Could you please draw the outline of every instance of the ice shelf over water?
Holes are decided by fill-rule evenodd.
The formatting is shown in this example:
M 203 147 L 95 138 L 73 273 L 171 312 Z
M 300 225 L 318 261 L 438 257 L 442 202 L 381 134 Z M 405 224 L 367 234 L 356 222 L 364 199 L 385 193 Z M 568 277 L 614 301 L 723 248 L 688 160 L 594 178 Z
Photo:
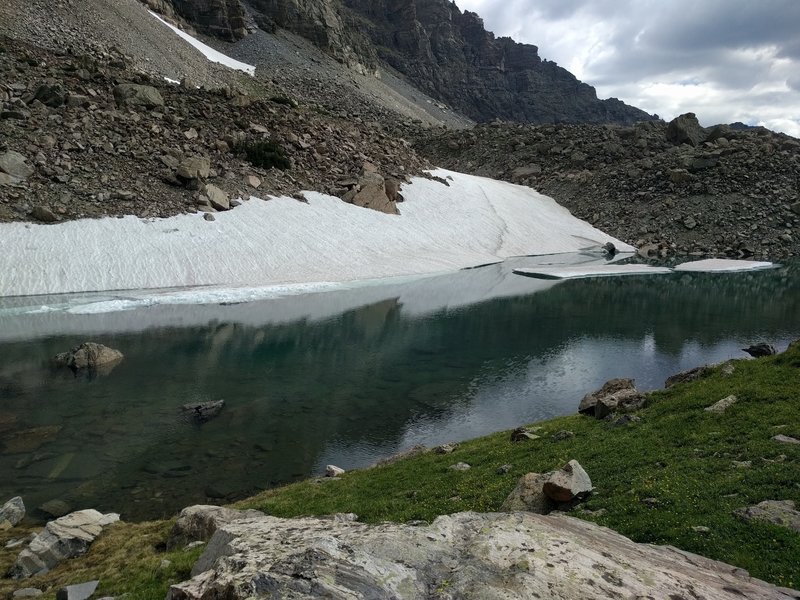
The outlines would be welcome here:
M 201 52 L 209 61 L 221 64 L 230 68 L 243 71 L 252 76 L 255 75 L 255 66 L 238 61 L 214 49 L 167 22 L 154 12 L 149 11 L 151 15 L 163 23 L 172 30 L 179 36 Z
M 266 286 L 277 286 L 285 290 L 298 285 L 305 292 L 343 282 L 447 272 L 517 256 L 568 253 L 610 242 L 624 252 L 633 248 L 580 221 L 551 199 L 522 186 L 437 169 L 435 175 L 448 178 L 449 185 L 425 178 L 416 178 L 402 189 L 406 200 L 400 206 L 401 215 L 389 215 L 343 203 L 340 199 L 315 192 L 306 193 L 307 203 L 291 198 L 251 199 L 235 209 L 217 214 L 214 222 L 205 221 L 201 213 L 149 220 L 132 217 L 73 221 L 52 225 L 21 223 L 0 224 L 0 296 L 203 286 L 191 292 L 201 303 L 203 295 L 218 294 L 209 301 L 220 302 L 219 289 Z
M 705 259 L 683 263 L 674 267 L 674 270 L 680 272 L 703 272 L 707 273 L 724 272 L 735 272 L 765 269 L 776 266 L 771 262 L 724 259 Z
M 624 265 L 605 265 L 573 266 L 567 265 L 530 268 L 520 268 L 514 269 L 514 273 L 531 277 L 545 279 L 571 279 L 606 276 L 667 274 L 672 272 L 670 268 L 636 264 L 628 264 Z

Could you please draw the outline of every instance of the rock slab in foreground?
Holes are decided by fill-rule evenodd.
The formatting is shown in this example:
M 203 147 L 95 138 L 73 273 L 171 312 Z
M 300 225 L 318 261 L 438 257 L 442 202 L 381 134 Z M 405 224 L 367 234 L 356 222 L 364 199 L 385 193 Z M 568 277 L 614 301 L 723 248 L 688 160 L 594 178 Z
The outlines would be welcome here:
M 115 513 L 103 514 L 93 509 L 88 509 L 75 512 L 48 523 L 43 531 L 34 537 L 28 547 L 21 552 L 11 570 L 11 576 L 16 579 L 29 577 L 45 573 L 64 560 L 83 554 L 106 526 L 119 521 L 119 515 Z
M 580 598 L 584 600 L 615 598 L 713 598 L 717 600 L 776 600 L 796 598 L 798 594 L 749 577 L 745 571 L 673 548 L 638 544 L 604 527 L 562 515 L 537 515 L 529 513 L 466 513 L 438 517 L 429 527 L 392 524 L 373 525 L 317 519 L 242 518 L 224 525 L 215 533 L 193 571 L 193 579 L 171 587 L 166 600 L 234 600 L 265 597 L 304 598 L 432 598 L 446 589 L 446 597 L 523 599 L 544 598 Z

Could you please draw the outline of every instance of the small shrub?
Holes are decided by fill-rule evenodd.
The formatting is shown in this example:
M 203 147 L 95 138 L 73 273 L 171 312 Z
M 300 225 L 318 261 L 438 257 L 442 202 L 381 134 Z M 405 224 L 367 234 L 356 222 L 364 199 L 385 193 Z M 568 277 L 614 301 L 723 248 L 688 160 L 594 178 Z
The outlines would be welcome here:
M 266 141 L 244 142 L 240 147 L 241 152 L 243 152 L 249 162 L 255 166 L 267 169 L 274 167 L 283 170 L 290 168 L 290 161 L 281 145 L 274 140 Z

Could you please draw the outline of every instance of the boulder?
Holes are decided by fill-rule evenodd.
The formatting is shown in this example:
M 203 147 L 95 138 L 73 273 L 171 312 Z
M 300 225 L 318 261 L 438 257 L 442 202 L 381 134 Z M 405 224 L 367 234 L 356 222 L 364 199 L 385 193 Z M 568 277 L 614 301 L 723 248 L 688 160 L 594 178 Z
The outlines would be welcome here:
M 238 519 L 257 518 L 264 516 L 262 512 L 254 510 L 238 510 L 210 505 L 195 505 L 183 509 L 171 531 L 167 544 L 167 549 L 172 550 L 185 547 L 188 543 L 199 542 L 205 542 L 209 540 L 219 527 Z
M 710 412 L 718 414 L 722 414 L 732 405 L 737 402 L 737 397 L 734 395 L 730 395 L 703 409 L 707 412 Z
M 164 106 L 164 102 L 163 98 L 158 90 L 151 86 L 135 84 L 119 84 L 113 90 L 113 95 L 118 106 L 140 106 L 146 108 L 152 108 Z
M 17 496 L 7 501 L 0 509 L 0 530 L 5 522 L 11 527 L 16 526 L 25 517 L 26 511 L 24 503 L 21 497 Z
M 520 478 L 515 487 L 499 508 L 500 512 L 526 511 L 538 514 L 548 514 L 557 508 L 558 504 L 548 497 L 543 490 L 544 483 L 548 480 L 550 473 L 541 474 L 537 473 L 527 473 Z
M 571 460 L 559 470 L 550 473 L 543 485 L 543 491 L 547 497 L 556 502 L 563 503 L 570 503 L 576 500 L 582 499 L 589 495 L 593 489 L 592 483 L 587 473 L 576 460 Z
M 38 205 L 33 207 L 30 214 L 31 217 L 38 221 L 46 223 L 53 223 L 58 221 L 58 217 L 53 211 L 48 208 L 43 206 Z
M 196 180 L 204 180 L 210 175 L 210 162 L 208 158 L 195 156 L 186 158 L 179 163 L 176 170 L 176 175 L 180 178 L 187 181 Z
M 22 180 L 26 179 L 35 173 L 35 169 L 26 163 L 26 157 L 18 152 L 10 150 L 0 154 L 0 171 L 14 178 Z
M 107 368 L 119 362 L 124 357 L 121 352 L 98 343 L 90 342 L 86 342 L 73 348 L 69 352 L 57 354 L 54 358 L 55 365 L 60 367 L 64 366 L 76 371 L 84 369 L 96 370 L 102 368 Z
M 769 344 L 763 343 L 759 343 L 761 344 L 752 345 L 746 348 L 741 349 L 751 356 L 757 358 L 774 355 L 777 353 L 775 348 Z
M 88 582 L 66 586 L 59 589 L 56 595 L 56 600 L 88 600 L 95 592 L 99 584 L 99 580 L 95 580 Z
M 510 438 L 512 442 L 517 442 L 529 440 L 535 440 L 541 437 L 533 433 L 524 427 L 519 427 L 512 431 Z
M 20 553 L 11 571 L 11 576 L 16 579 L 26 578 L 45 573 L 63 561 L 80 555 L 86 552 L 90 545 L 103 530 L 107 526 L 119 520 L 119 515 L 114 513 L 103 514 L 93 509 L 88 509 L 75 512 L 48 523 L 43 531 L 34 537 L 27 548 Z
M 774 441 L 795 445 L 800 445 L 800 440 L 792 437 L 781 434 L 772 437 L 771 439 Z
M 386 193 L 384 178 L 378 173 L 370 171 L 365 171 L 358 181 L 358 186 L 346 196 L 347 200 L 358 206 L 375 210 L 389 214 L 399 214 L 395 203 L 390 200 Z
M 283 519 L 267 516 L 237 519 L 218 527 L 192 571 L 192 580 L 171 586 L 166 600 L 277 598 L 382 598 L 425 599 L 441 595 L 433 590 L 446 590 L 447 598 L 503 598 L 507 600 L 542 598 L 577 598 L 588 600 L 615 598 L 684 598 L 690 589 L 692 597 L 720 600 L 791 600 L 797 593 L 749 577 L 744 570 L 666 546 L 638 544 L 609 529 L 561 514 L 541 515 L 525 512 L 487 514 L 466 512 L 437 517 L 430 525 L 385 523 L 373 525 L 350 521 L 313 518 Z
M 208 183 L 205 187 L 205 192 L 212 207 L 218 210 L 223 211 L 229 210 L 231 208 L 229 199 L 227 194 L 217 186 Z
M 646 396 L 636 390 L 633 379 L 612 379 L 604 384 L 601 389 L 585 395 L 579 406 L 578 413 L 592 415 L 599 419 L 604 418 L 615 411 L 636 410 L 643 407 L 646 401 Z
M 790 500 L 779 501 L 773 500 L 766 500 L 754 506 L 747 507 L 734 510 L 734 515 L 747 521 L 760 521 L 787 528 L 800 533 L 800 511 L 796 510 L 795 503 Z
M 694 113 L 687 113 L 674 118 L 668 125 L 666 134 L 667 140 L 678 146 L 684 143 L 693 146 L 698 146 L 705 138 L 705 131 L 700 125 Z
M 32 588 L 23 588 L 15 591 L 12 595 L 12 599 L 23 598 L 37 598 L 42 596 L 44 592 L 37 588 Z
M 333 465 L 327 465 L 325 469 L 325 477 L 337 477 L 341 475 L 345 474 L 345 470 L 337 466 Z
M 691 382 L 705 377 L 709 375 L 713 372 L 711 368 L 707 366 L 701 366 L 689 370 L 678 373 L 667 378 L 665 382 L 665 388 L 669 388 L 677 384 Z

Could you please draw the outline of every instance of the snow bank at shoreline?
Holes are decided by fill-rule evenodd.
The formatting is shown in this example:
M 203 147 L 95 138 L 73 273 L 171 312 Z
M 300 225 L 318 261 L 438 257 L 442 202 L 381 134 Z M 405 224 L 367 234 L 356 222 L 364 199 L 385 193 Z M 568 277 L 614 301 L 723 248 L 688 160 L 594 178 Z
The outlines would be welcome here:
M 441 273 L 518 256 L 569 253 L 611 242 L 624 252 L 634 249 L 577 219 L 551 199 L 525 187 L 437 169 L 436 175 L 448 178 L 449 185 L 419 177 L 402 189 L 407 201 L 400 205 L 401 215 L 388 215 L 346 204 L 339 199 L 314 192 L 306 193 L 307 204 L 285 196 L 264 201 L 253 198 L 231 211 L 217 214 L 215 222 L 206 222 L 200 213 L 148 220 L 132 217 L 74 221 L 51 225 L 20 223 L 0 224 L 0 296 L 51 294 L 98 291 L 210 286 L 233 288 L 260 286 L 302 286 L 304 291 L 360 280 Z

